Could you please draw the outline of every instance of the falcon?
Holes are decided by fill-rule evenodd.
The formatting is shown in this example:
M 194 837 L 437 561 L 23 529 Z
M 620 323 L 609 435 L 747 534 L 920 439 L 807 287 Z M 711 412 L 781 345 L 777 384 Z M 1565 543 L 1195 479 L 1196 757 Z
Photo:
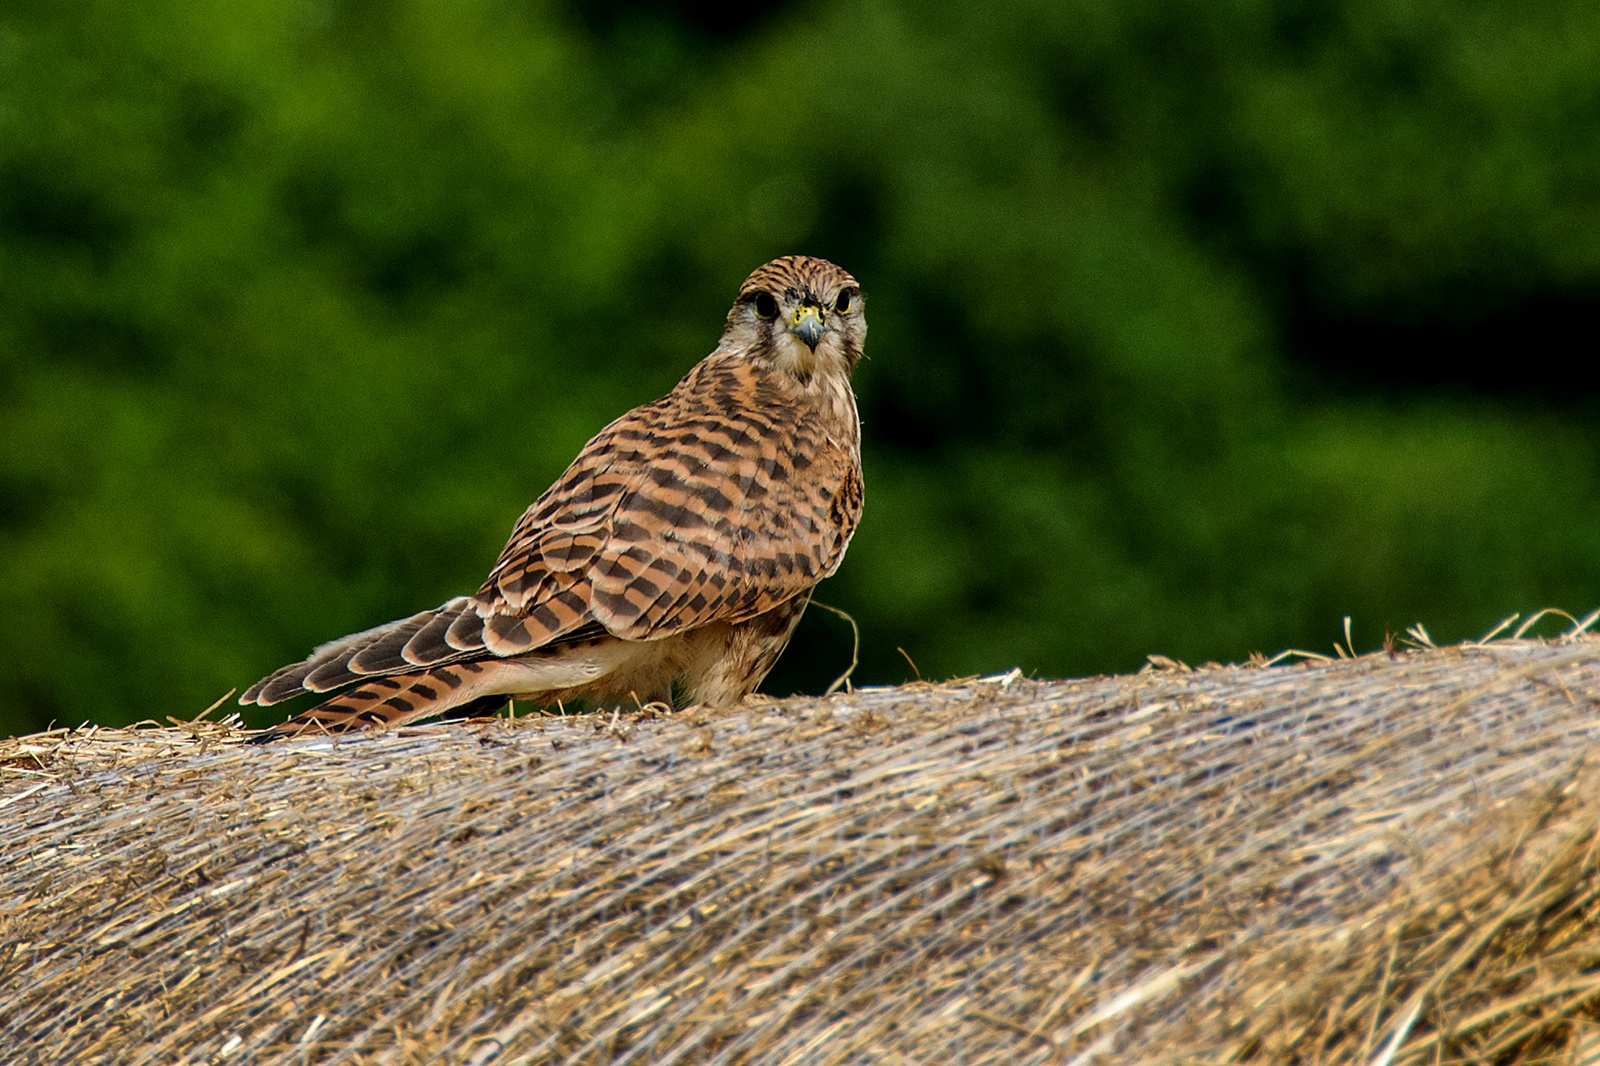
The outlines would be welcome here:
M 399 725 L 475 703 L 519 699 L 539 705 L 671 702 L 676 682 L 682 703 L 719 708 L 737 704 L 762 681 L 786 646 L 818 582 L 839 569 L 863 506 L 859 417 L 850 381 L 867 333 L 861 290 L 852 275 L 823 259 L 791 255 L 760 266 L 741 286 L 717 347 L 662 398 L 633 409 L 597 433 L 553 485 L 526 510 L 481 589 L 419 614 L 334 640 L 249 687 L 239 702 L 265 706 L 308 693 L 336 693 L 316 707 L 256 736 L 262 742 L 300 733 Z

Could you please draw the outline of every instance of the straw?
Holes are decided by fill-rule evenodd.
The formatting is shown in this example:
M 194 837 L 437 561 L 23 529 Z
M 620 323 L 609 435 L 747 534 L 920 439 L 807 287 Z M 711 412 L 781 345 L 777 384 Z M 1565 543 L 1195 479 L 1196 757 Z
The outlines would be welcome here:
M 0 742 L 0 1046 L 17 1063 L 904 1063 L 909 1064 L 1290 1063 L 1374 1066 L 1587 1061 L 1600 1045 L 1600 642 L 1577 626 L 1561 640 L 1497 639 L 1287 665 L 1153 669 L 1131 676 L 1045 682 L 1006 676 L 761 703 L 718 714 L 641 709 L 418 726 L 393 732 L 246 746 L 235 718 L 126 729 L 59 730 Z

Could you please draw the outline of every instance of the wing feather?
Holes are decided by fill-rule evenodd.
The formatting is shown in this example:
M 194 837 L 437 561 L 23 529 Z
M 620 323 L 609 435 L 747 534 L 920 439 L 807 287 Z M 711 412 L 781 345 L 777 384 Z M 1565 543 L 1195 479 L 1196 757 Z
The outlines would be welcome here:
M 478 597 L 485 613 L 522 615 L 530 646 L 539 646 L 587 622 L 597 621 L 618 638 L 646 639 L 713 622 L 745 620 L 787 601 L 836 569 L 860 516 L 861 482 L 856 450 L 831 438 L 814 408 L 771 370 L 732 356 L 714 355 L 695 368 L 671 395 L 624 415 L 594 438 L 555 485 L 528 509 Z M 563 592 L 582 601 L 546 619 L 538 608 L 553 605 Z

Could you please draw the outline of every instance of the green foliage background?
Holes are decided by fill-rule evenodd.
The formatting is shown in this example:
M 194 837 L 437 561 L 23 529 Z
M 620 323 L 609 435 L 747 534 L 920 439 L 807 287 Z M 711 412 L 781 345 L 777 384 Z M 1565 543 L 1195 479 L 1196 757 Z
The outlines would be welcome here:
M 485 0 L 7 0 L 0 26 L 0 730 L 190 714 L 332 636 L 409 613 L 476 586 L 519 512 L 609 418 L 664 391 L 712 345 L 737 283 L 759 262 L 795 250 L 833 258 L 864 281 L 873 331 L 858 383 L 867 432 L 867 514 L 843 571 L 820 595 L 860 620 L 865 683 L 924 675 L 1023 668 L 1044 675 L 1135 669 L 1150 651 L 1196 660 L 1331 643 L 1352 614 L 1358 648 L 1419 619 L 1441 640 L 1479 633 L 1510 611 L 1600 604 L 1600 459 L 1593 322 L 1600 303 L 1600 28 L 1592 0 L 1180 0 L 759 4 L 736 26 L 686 6 Z M 813 611 L 769 691 L 818 691 L 849 660 L 849 629 Z

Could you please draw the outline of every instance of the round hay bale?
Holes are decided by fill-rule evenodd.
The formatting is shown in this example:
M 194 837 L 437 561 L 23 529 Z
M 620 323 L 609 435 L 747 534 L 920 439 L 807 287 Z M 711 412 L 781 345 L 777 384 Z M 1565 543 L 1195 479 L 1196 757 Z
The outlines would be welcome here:
M 1600 641 L 1576 635 L 1558 642 L 1508 641 L 1287 666 L 1167 670 L 1065 682 L 997 678 L 765 703 L 724 714 L 536 716 L 248 747 L 233 725 L 59 731 L 0 742 L 0 1043 L 12 1063 L 805 1063 L 1574 1062 L 1600 1052 L 1600 845 L 1595 743 L 1600 737 Z

